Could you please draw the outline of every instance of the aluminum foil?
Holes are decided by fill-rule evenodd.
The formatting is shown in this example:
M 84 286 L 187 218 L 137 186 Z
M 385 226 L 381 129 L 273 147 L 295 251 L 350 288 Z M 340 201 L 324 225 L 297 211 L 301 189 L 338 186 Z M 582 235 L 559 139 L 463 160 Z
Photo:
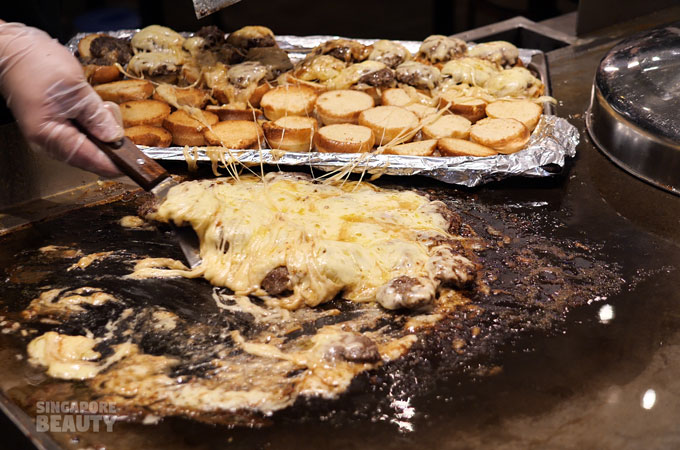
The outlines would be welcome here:
M 285 166 L 307 166 L 330 172 L 349 165 L 355 173 L 399 175 L 422 175 L 434 178 L 444 182 L 472 187 L 491 181 L 514 176 L 546 177 L 558 173 L 565 163 L 565 156 L 575 157 L 575 149 L 579 141 L 579 134 L 575 127 L 561 117 L 543 115 L 526 148 L 516 153 L 482 158 L 476 157 L 425 157 L 376 154 L 350 154 L 309 152 L 303 153 L 285 152 L 277 150 L 224 150 L 226 161 L 232 159 L 248 166 L 264 163 Z M 143 152 L 154 159 L 163 160 L 185 160 L 184 148 L 170 147 L 168 148 L 142 148 Z M 200 161 L 211 161 L 206 149 L 198 147 L 189 150 L 191 158 Z
M 560 173 L 565 164 L 566 157 L 574 157 L 579 140 L 579 134 L 576 128 L 563 118 L 544 113 L 526 148 L 516 153 L 482 158 L 476 157 L 426 157 L 373 154 L 350 154 L 309 152 L 299 153 L 265 149 L 259 150 L 225 150 L 227 160 L 233 159 L 247 166 L 256 165 L 261 163 L 284 166 L 305 166 L 326 171 L 331 171 L 350 166 L 353 172 L 360 173 L 396 175 L 423 175 L 448 183 L 472 187 L 488 182 L 515 176 L 546 177 Z M 308 52 L 318 45 L 337 36 L 284 36 L 276 36 L 279 46 L 287 51 L 293 63 L 303 59 Z M 157 160 L 185 160 L 185 150 L 180 147 L 163 148 L 141 148 L 144 153 Z M 531 49 L 520 49 L 520 58 L 525 66 L 531 67 L 532 57 L 543 52 Z M 211 162 L 206 149 L 201 147 L 189 150 L 193 160 Z M 129 38 L 138 30 L 118 30 L 101 32 L 115 37 Z M 413 53 L 418 52 L 421 41 L 397 41 Z M 83 33 L 74 36 L 66 46 L 75 53 L 78 41 L 87 34 Z M 543 82 L 548 87 L 547 72 L 538 70 Z M 366 45 L 372 44 L 377 39 L 355 39 Z M 547 107 L 544 111 L 548 112 L 552 109 Z

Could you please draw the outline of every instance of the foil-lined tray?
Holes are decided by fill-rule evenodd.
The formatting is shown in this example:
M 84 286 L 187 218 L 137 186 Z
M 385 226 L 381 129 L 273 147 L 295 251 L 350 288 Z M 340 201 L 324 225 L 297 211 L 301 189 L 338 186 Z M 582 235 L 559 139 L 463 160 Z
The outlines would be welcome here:
M 238 162 L 244 165 L 270 164 L 284 166 L 305 166 L 325 171 L 331 171 L 346 168 L 357 173 L 397 175 L 423 175 L 448 183 L 472 187 L 488 182 L 515 176 L 546 177 L 560 173 L 565 166 L 566 158 L 575 156 L 579 138 L 578 130 L 565 119 L 552 115 L 552 105 L 546 102 L 543 115 L 526 148 L 513 154 L 488 157 L 424 157 L 376 154 L 372 153 L 356 154 L 308 152 L 300 153 L 269 149 L 237 150 L 224 150 L 225 156 L 219 159 L 229 162 Z M 200 147 L 189 149 L 179 147 L 146 147 L 141 150 L 155 160 L 184 160 L 188 157 L 195 161 L 216 162 L 215 155 L 208 154 L 213 151 Z M 283 36 L 276 36 L 277 44 L 287 52 L 294 63 L 304 58 L 309 51 L 318 45 L 337 36 Z M 536 57 L 545 61 L 542 51 L 530 49 L 519 49 L 520 59 L 525 66 L 537 72 L 546 87 L 545 95 L 550 95 L 547 66 L 534 64 Z M 102 31 L 102 33 L 121 38 L 130 38 L 137 30 Z M 421 41 L 395 41 L 402 44 L 412 53 L 417 53 Z M 66 45 L 74 54 L 77 49 L 77 42 L 88 33 L 78 33 Z M 355 39 L 365 45 L 373 44 L 377 39 Z

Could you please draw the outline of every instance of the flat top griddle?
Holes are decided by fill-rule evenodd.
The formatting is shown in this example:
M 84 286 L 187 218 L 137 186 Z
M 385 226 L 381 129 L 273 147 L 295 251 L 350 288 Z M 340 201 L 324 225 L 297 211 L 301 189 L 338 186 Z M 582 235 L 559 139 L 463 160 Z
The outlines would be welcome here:
M 295 417 L 282 417 L 278 426 L 259 429 L 227 429 L 173 418 L 153 427 L 133 424 L 118 424 L 114 434 L 97 434 L 99 441 L 123 447 L 244 448 L 466 448 L 484 446 L 499 448 L 670 448 L 680 443 L 677 421 L 680 416 L 680 334 L 680 228 L 678 224 L 679 198 L 632 178 L 616 168 L 585 138 L 576 161 L 566 177 L 543 181 L 514 180 L 465 193 L 469 200 L 489 208 L 497 207 L 520 216 L 542 236 L 599 244 L 598 259 L 615 263 L 624 284 L 620 293 L 568 310 L 550 331 L 538 330 L 515 334 L 496 347 L 496 356 L 485 360 L 499 367 L 493 376 L 477 374 L 478 360 L 437 379 L 436 388 L 412 396 L 399 418 L 381 405 L 374 420 L 360 414 L 336 421 L 318 417 L 300 421 Z M 559 50 L 550 54 L 554 97 L 566 99 L 557 112 L 571 119 L 584 137 L 583 113 L 587 107 L 594 70 L 613 41 L 608 39 L 588 45 Z M 370 398 L 358 393 L 352 406 L 360 411 Z M 654 392 L 655 403 L 648 410 L 641 401 L 647 392 Z M 406 182 L 425 189 L 433 183 L 410 177 Z M 19 369 L 11 353 L 5 353 L 7 370 Z M 54 435 L 66 447 L 79 445 L 65 435 Z M 388 418 L 406 421 L 415 430 L 409 433 Z M 639 22 L 626 30 L 651 26 L 650 22 Z M 27 231 L 25 243 L 38 238 Z M 353 410 L 344 402 L 345 411 Z M 656 17 L 657 23 L 668 19 Z

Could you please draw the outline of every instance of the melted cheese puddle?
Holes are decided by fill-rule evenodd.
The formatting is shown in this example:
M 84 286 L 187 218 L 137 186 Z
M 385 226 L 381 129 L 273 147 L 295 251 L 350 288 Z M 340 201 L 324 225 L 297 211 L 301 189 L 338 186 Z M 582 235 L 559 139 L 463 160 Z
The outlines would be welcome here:
M 104 360 L 100 360 L 101 354 L 93 349 L 98 341 L 92 337 L 63 335 L 56 332 L 50 331 L 32 340 L 27 347 L 29 361 L 33 364 L 47 367 L 47 374 L 56 378 L 82 380 L 92 378 L 105 369 L 129 355 L 137 352 L 137 346 L 130 343 L 125 343 L 113 346 L 114 353 Z
M 242 177 L 240 181 L 221 179 L 186 182 L 172 189 L 165 200 L 151 217 L 156 220 L 192 225 L 200 239 L 202 264 L 192 271 L 175 262 L 164 260 L 145 260 L 138 264 L 132 277 L 169 276 L 204 277 L 214 285 L 228 287 L 237 295 L 256 295 L 288 309 L 317 305 L 330 300 L 340 293 L 347 299 L 362 302 L 375 300 L 379 289 L 395 278 L 405 276 L 429 280 L 438 287 L 432 268 L 432 239 L 456 239 L 447 232 L 448 222 L 439 212 L 441 205 L 413 192 L 384 190 L 366 183 L 346 183 L 342 185 L 320 184 L 283 174 L 268 174 L 263 182 L 255 177 Z M 281 267 L 288 268 L 292 294 L 274 300 L 260 285 L 271 271 Z M 167 272 L 158 267 L 169 267 Z

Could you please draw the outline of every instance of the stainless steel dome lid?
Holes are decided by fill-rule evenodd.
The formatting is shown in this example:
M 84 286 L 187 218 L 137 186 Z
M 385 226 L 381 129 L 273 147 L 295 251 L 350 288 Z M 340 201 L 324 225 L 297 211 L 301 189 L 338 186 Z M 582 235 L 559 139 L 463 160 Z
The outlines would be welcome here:
M 638 34 L 619 43 L 603 58 L 596 73 L 589 111 L 586 116 L 586 125 L 593 141 L 613 162 L 634 175 L 662 188 L 680 195 L 680 22 Z

